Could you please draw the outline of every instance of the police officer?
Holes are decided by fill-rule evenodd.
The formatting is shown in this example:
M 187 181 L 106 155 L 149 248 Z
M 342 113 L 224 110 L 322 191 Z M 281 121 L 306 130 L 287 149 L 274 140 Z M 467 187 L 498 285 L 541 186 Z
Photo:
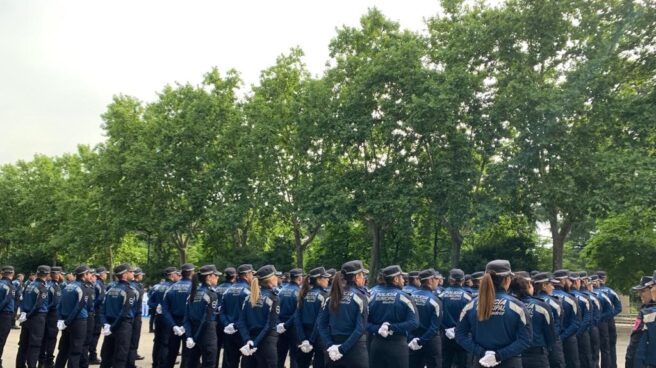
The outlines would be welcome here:
M 545 302 L 549 306 L 553 316 L 555 336 L 554 342 L 548 353 L 549 364 L 551 368 L 566 368 L 562 342 L 560 336 L 562 331 L 563 309 L 560 299 L 559 299 L 553 295 L 554 288 L 554 284 L 559 284 L 558 280 L 552 278 L 552 274 L 545 272 L 536 273 L 532 279 L 536 289 L 535 294 Z
M 478 298 L 469 303 L 462 311 L 462 317 L 456 328 L 456 341 L 478 359 L 477 366 L 507 368 L 522 368 L 520 353 L 530 346 L 532 334 L 525 307 L 523 303 L 507 293 L 513 275 L 509 262 L 505 260 L 495 260 L 488 263 L 486 267 L 486 272 L 481 282 Z
M 442 368 L 442 363 L 441 340 L 439 330 L 443 314 L 442 301 L 434 294 L 434 290 L 437 286 L 437 279 L 435 271 L 431 269 L 420 271 L 419 276 L 421 284 L 420 288 L 413 293 L 411 297 L 417 309 L 419 318 L 419 327 L 410 334 L 410 343 L 408 344 L 410 350 L 409 364 L 410 368 L 422 368 L 425 366 L 429 368 Z
M 323 351 L 325 348 L 319 337 L 317 322 L 322 305 L 328 296 L 327 289 L 330 276 L 323 266 L 310 270 L 299 293 L 297 311 L 294 316 L 296 334 L 299 342 L 300 342 L 297 363 L 299 368 L 307 368 L 311 365 L 315 368 L 323 368 L 325 365 Z
M 652 280 L 652 276 L 643 276 L 638 285 L 633 287 L 632 290 L 638 293 L 642 303 L 639 314 L 637 316 L 631 332 L 629 344 L 627 348 L 625 359 L 625 367 L 629 368 L 640 367 L 644 366 L 647 355 L 647 346 L 646 341 L 648 341 L 647 328 L 645 324 L 643 310 L 654 307 L 656 303 L 652 297 L 652 293 L 650 287 Z
M 14 273 L 14 269 L 13 266 L 3 266 L 1 270 L 2 274 L 2 278 L 0 281 L 0 366 L 2 366 L 2 358 L 4 349 L 9 333 L 14 322 L 15 298 L 15 290 L 12 281 Z
M 237 332 L 237 324 L 241 310 L 245 300 L 250 296 L 250 283 L 253 278 L 253 267 L 249 264 L 242 264 L 237 268 L 238 280 L 229 288 L 224 292 L 220 307 L 220 312 L 219 316 L 224 329 L 225 336 L 222 368 L 238 368 L 241 357 L 240 349 L 243 344 L 240 336 Z
M 128 357 L 132 332 L 132 324 L 134 317 L 134 312 L 133 307 L 138 297 L 138 292 L 130 285 L 130 281 L 134 278 L 133 270 L 129 265 L 124 263 L 115 267 L 113 271 L 117 281 L 110 287 L 106 288 L 105 300 L 101 312 L 103 327 L 100 334 L 105 337 L 101 348 L 101 368 L 126 368 Z
M 592 282 L 593 276 L 598 279 L 598 276 L 594 275 L 589 276 L 584 271 L 579 274 L 581 282 L 580 292 L 586 295 L 590 301 L 592 313 L 592 323 L 590 329 L 590 339 L 592 355 L 592 366 L 596 368 L 599 367 L 600 346 L 599 333 L 599 328 L 598 328 L 601 318 L 601 304 L 593 289 Z
M 365 274 L 369 273 L 364 267 L 361 261 L 356 260 L 343 263 L 340 272 L 336 273 L 329 296 L 322 308 L 317 323 L 321 338 L 327 347 L 325 359 L 328 367 L 369 368 L 369 363 L 365 333 L 367 324 L 368 312 L 367 298 L 360 290 L 365 284 Z
M 89 269 L 89 275 L 83 284 L 83 288 L 87 302 L 85 306 L 88 315 L 86 325 L 86 332 L 84 342 L 82 348 L 82 352 L 80 360 L 80 368 L 88 368 L 90 364 L 90 358 L 89 360 L 91 341 L 92 343 L 95 324 L 95 301 L 96 289 L 95 284 L 97 279 L 96 276 L 96 270 L 92 269 Z
M 195 265 L 188 263 L 181 266 L 181 280 L 171 285 L 164 295 L 162 303 L 162 313 L 169 332 L 167 350 L 167 357 L 164 363 L 164 368 L 173 368 L 185 334 L 184 321 L 187 300 L 191 291 L 192 282 L 192 278 L 194 274 Z M 182 351 L 181 368 L 188 368 L 188 350 L 183 344 Z
M 593 281 L 593 291 L 597 297 L 601 305 L 600 312 L 600 320 L 598 324 L 600 348 L 600 364 L 602 368 L 608 368 L 612 366 L 611 360 L 610 347 L 609 324 L 614 314 L 614 308 L 613 303 L 607 293 L 600 289 L 600 282 L 597 275 L 597 279 Z
M 14 287 L 15 293 L 14 321 L 12 324 L 12 329 L 20 329 L 20 327 L 16 326 L 17 318 L 18 320 L 18 315 L 19 307 L 23 299 L 23 289 L 24 289 L 23 285 L 24 275 L 20 272 L 16 277 L 16 278 L 11 281 Z
M 581 316 L 579 329 L 577 333 L 577 338 L 579 353 L 580 364 L 581 368 L 592 368 L 593 361 L 590 337 L 590 331 L 592 323 L 592 307 L 589 298 L 579 290 L 581 285 L 579 272 L 570 272 L 569 277 L 571 286 L 570 289 L 570 293 L 576 298 Z
M 443 367 L 451 367 L 453 363 L 459 368 L 467 368 L 467 353 L 463 347 L 454 341 L 455 335 L 455 328 L 460 318 L 461 313 L 463 309 L 472 299 L 471 295 L 463 288 L 464 277 L 465 275 L 461 269 L 452 269 L 449 273 L 449 285 L 439 296 L 442 301 L 444 309 L 444 317 L 442 320 Z
M 437 275 L 438 285 L 436 289 L 435 288 L 435 293 L 438 297 L 442 294 L 445 289 L 443 285 L 444 281 L 444 276 L 438 271 L 436 271 Z
M 409 363 L 408 346 L 407 338 L 410 332 L 414 331 L 419 324 L 415 309 L 410 298 L 402 291 L 403 283 L 403 277 L 401 267 L 395 265 L 386 267 L 382 271 L 386 285 L 371 297 L 369 304 L 369 313 L 367 327 L 367 331 L 372 334 L 373 339 L 370 346 L 370 355 L 369 360 L 371 365 L 377 367 L 407 367 Z
M 16 362 L 17 367 L 22 367 L 27 363 L 27 368 L 36 368 L 45 329 L 45 318 L 48 311 L 48 303 L 47 305 L 48 292 L 45 285 L 46 279 L 51 271 L 49 266 L 42 265 L 37 268 L 37 274 L 35 280 L 24 289 L 19 320 L 21 324 L 21 332 L 19 342 L 19 348 L 17 353 Z
M 522 352 L 522 366 L 534 368 L 550 368 L 547 351 L 553 346 L 555 339 L 554 318 L 548 305 L 542 300 L 533 296 L 534 290 L 529 273 L 523 272 L 517 272 L 511 283 L 510 288 L 512 294 L 524 303 L 529 318 L 531 322 L 532 332 L 532 341 L 529 348 Z
M 622 306 L 619 297 L 615 291 L 609 287 L 605 285 L 607 281 L 607 275 L 605 271 L 598 271 L 597 273 L 600 283 L 600 290 L 606 294 L 612 302 L 613 308 L 613 313 L 611 317 L 607 319 L 609 347 L 608 355 L 610 356 L 610 368 L 617 368 L 616 346 L 617 338 L 616 325 L 614 317 L 622 312 Z
M 54 352 L 56 345 L 58 332 L 57 323 L 58 319 L 57 314 L 57 306 L 59 302 L 61 294 L 61 287 L 60 285 L 63 279 L 62 272 L 62 268 L 58 266 L 51 267 L 50 279 L 46 283 L 46 287 L 48 291 L 48 312 L 46 316 L 46 324 L 43 341 L 41 346 L 41 350 L 39 358 L 39 366 L 43 368 L 50 368 L 54 366 Z
M 59 349 L 55 363 L 55 368 L 74 367 L 80 367 L 80 362 L 83 351 L 83 345 L 86 338 L 89 307 L 88 309 L 90 294 L 85 284 L 90 282 L 91 270 L 86 266 L 82 265 L 75 269 L 76 281 L 67 284 L 63 291 L 62 289 L 60 302 L 57 307 L 57 327 L 62 333 L 59 345 Z
M 128 357 L 128 368 L 135 368 L 135 360 L 143 360 L 143 357 L 138 355 L 138 350 L 141 334 L 143 303 L 144 287 L 142 282 L 145 275 L 141 268 L 137 267 L 134 270 L 134 279 L 129 283 L 138 293 L 138 297 L 133 307 L 134 311 L 133 330 L 131 337 L 130 349 Z
M 303 272 L 301 268 L 296 268 L 289 271 L 289 282 L 283 286 L 278 294 L 280 306 L 280 312 L 278 316 L 278 323 L 275 329 L 279 335 L 277 345 L 278 368 L 284 368 L 288 351 L 289 352 L 291 368 L 297 368 L 297 356 L 298 352 L 296 338 L 296 333 L 293 329 L 294 325 L 294 321 L 293 317 L 299 300 L 298 296 L 303 280 Z
M 213 288 L 215 287 L 221 274 L 214 265 L 207 265 L 200 268 L 197 274 L 194 276 L 185 315 L 185 345 L 189 352 L 189 361 L 188 366 L 193 367 L 214 368 L 218 357 L 216 330 L 216 314 L 215 312 L 218 308 L 218 298 Z
M 224 271 L 224 281 L 214 287 L 214 290 L 217 295 L 218 300 L 217 301 L 218 305 L 220 306 L 222 301 L 223 295 L 227 289 L 235 283 L 237 276 L 237 270 L 233 267 L 227 267 Z M 220 311 L 220 307 L 215 311 L 216 315 L 216 324 L 217 346 L 217 357 L 215 365 L 218 368 L 220 352 L 223 346 L 223 342 L 225 334 L 223 330 L 225 326 L 222 325 L 219 315 Z
M 165 280 L 151 288 L 149 294 L 148 305 L 153 311 L 152 317 L 155 321 L 155 329 L 154 333 L 152 357 L 153 364 L 153 368 L 162 368 L 167 357 L 167 348 L 170 328 L 168 328 L 162 314 L 162 303 L 164 295 L 171 285 L 179 281 L 180 273 L 175 267 L 168 267 L 163 270 L 163 274 Z
M 473 284 L 472 275 L 470 274 L 465 274 L 464 278 L 464 282 L 463 286 L 464 290 L 468 292 L 471 295 L 473 295 L 474 290 L 473 289 Z
M 408 273 L 408 282 L 404 285 L 403 290 L 406 294 L 410 296 L 421 287 L 421 282 L 419 276 L 419 271 L 412 271 Z
M 565 362 L 567 368 L 580 368 L 579 346 L 577 336 L 581 323 L 581 316 L 578 303 L 575 297 L 568 292 L 570 287 L 569 275 L 571 271 L 564 269 L 554 271 L 553 277 L 560 282 L 555 285 L 553 295 L 560 299 L 563 310 L 563 315 L 560 336 L 563 346 L 563 350 Z
M 244 344 L 239 351 L 245 356 L 253 356 L 257 368 L 275 368 L 277 364 L 277 346 L 278 334 L 275 329 L 280 309 L 278 298 L 272 291 L 276 284 L 275 267 L 271 265 L 267 265 L 258 269 L 250 285 L 250 294 L 243 307 L 238 320 L 238 330 Z
M 640 312 L 643 317 L 647 331 L 647 340 L 646 338 L 647 353 L 645 362 L 645 366 L 649 368 L 656 368 L 656 349 L 653 348 L 656 343 L 656 305 L 652 305 L 649 307 L 643 308 Z M 652 277 L 652 281 L 649 283 L 651 290 L 652 301 L 656 301 L 656 270 Z
M 102 327 L 101 312 L 101 308 L 104 301 L 106 287 L 105 284 L 108 274 L 107 268 L 100 266 L 95 269 L 96 280 L 95 283 L 94 310 L 94 328 L 89 347 L 89 365 L 100 364 L 100 360 L 98 359 L 97 346 Z

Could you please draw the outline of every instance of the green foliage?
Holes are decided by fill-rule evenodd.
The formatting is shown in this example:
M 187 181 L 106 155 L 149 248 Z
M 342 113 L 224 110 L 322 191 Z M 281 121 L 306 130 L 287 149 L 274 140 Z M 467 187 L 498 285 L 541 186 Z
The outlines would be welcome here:
M 652 208 L 633 207 L 601 221 L 598 226 L 598 230 L 587 244 L 582 253 L 587 262 L 587 266 L 592 269 L 604 269 L 610 274 L 609 284 L 621 291 L 628 293 L 631 286 L 635 285 L 640 276 L 653 274 L 656 262 L 656 229 L 654 225 L 656 221 L 656 211 Z

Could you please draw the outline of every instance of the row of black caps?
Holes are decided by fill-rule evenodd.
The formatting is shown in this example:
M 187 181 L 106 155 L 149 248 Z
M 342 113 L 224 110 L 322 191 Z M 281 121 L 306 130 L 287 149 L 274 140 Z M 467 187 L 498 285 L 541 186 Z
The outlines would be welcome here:
M 98 267 L 94 269 L 90 268 L 85 265 L 81 265 L 76 267 L 72 273 L 76 275 L 80 275 L 88 272 L 93 273 L 97 275 L 107 272 L 106 267 Z M 58 266 L 39 265 L 36 271 L 39 274 L 60 273 L 64 273 L 63 267 Z M 14 266 L 4 266 L 0 269 L 2 273 L 14 273 L 15 271 Z M 141 268 L 137 270 L 141 273 Z

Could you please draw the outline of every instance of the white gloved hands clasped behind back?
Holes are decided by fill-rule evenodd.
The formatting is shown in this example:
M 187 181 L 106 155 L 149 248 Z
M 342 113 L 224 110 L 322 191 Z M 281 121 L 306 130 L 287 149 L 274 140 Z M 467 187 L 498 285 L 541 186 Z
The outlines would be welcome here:
M 237 332 L 237 331 L 234 326 L 234 323 L 231 323 L 224 328 L 224 333 L 231 335 Z
M 384 322 L 381 326 L 378 331 L 378 334 L 384 338 L 388 337 L 388 336 L 393 334 L 389 327 L 390 324 L 388 322 Z
M 111 335 L 111 326 L 108 324 L 104 324 L 102 329 L 101 331 L 101 335 L 106 337 L 107 336 Z
M 500 363 L 496 360 L 496 356 L 494 351 L 486 351 L 485 355 L 479 360 L 479 362 L 482 366 L 487 367 L 493 367 L 499 364 Z
M 196 344 L 193 339 L 194 338 L 188 337 L 185 344 L 187 348 L 188 349 L 192 349 L 194 348 Z
M 61 331 L 65 330 L 67 326 L 66 325 L 64 320 L 58 320 L 57 323 L 57 327 L 59 331 Z
M 174 326 L 173 329 L 174 334 L 177 336 L 181 336 L 185 334 L 185 328 L 182 326 Z
M 313 347 L 308 340 L 304 340 L 301 344 L 301 345 L 298 346 L 300 350 L 304 353 L 310 353 L 313 349 Z
M 25 322 L 27 319 L 26 313 L 24 312 L 22 312 L 19 317 L 18 320 L 19 324 Z
M 455 328 L 450 328 L 445 330 L 445 334 L 448 339 L 454 339 L 455 337 Z
M 278 334 L 282 334 L 286 332 L 286 329 L 284 323 L 278 323 L 276 327 L 276 331 Z
M 329 353 L 329 357 L 332 361 L 336 361 L 342 358 L 343 356 L 343 354 L 339 352 L 339 349 L 340 345 L 333 345 L 327 349 L 328 355 Z
M 419 338 L 414 338 L 413 341 L 412 339 L 408 345 L 409 348 L 414 351 L 419 350 L 423 347 L 419 344 Z
M 245 356 L 250 356 L 256 352 L 257 350 L 258 349 L 254 347 L 254 345 L 253 341 L 248 341 L 241 349 L 240 347 L 240 352 Z

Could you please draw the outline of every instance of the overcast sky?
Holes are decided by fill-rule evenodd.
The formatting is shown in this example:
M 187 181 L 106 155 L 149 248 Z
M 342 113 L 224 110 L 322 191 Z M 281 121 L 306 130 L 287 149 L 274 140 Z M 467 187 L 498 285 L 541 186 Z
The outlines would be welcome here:
M 370 7 L 377 7 L 388 17 L 399 22 L 404 29 L 425 30 L 425 18 L 438 14 L 439 6 L 438 0 L 411 0 L 251 1 L 119 1 L 113 0 L 91 1 L 60 1 L 2 0 L 0 4 L 0 164 L 31 159 L 34 154 L 58 155 L 75 151 L 78 144 L 95 145 L 103 140 L 100 117 L 115 94 L 127 94 L 150 102 L 164 85 L 179 82 L 198 83 L 203 75 L 215 65 L 222 71 L 232 68 L 238 69 L 247 86 L 257 81 L 261 70 L 273 64 L 277 56 L 298 45 L 306 52 L 305 60 L 311 72 L 320 75 L 328 58 L 328 43 L 341 25 L 355 26 Z

